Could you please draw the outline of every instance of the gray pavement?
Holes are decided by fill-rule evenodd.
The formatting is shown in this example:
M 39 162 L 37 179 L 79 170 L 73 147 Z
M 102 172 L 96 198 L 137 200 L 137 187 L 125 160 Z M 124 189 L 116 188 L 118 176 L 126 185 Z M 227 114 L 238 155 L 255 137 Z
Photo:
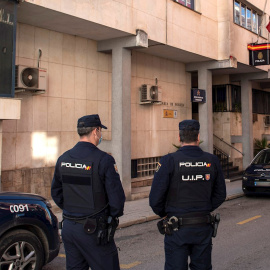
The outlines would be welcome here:
M 147 198 L 142 199 L 131 201 L 127 201 L 125 204 L 124 215 L 120 219 L 120 223 L 118 228 L 122 228 L 141 223 L 157 219 L 160 217 L 155 215 L 149 205 L 149 199 Z M 226 200 L 231 200 L 245 195 L 242 190 L 242 181 L 240 180 L 231 182 L 228 180 L 226 180 L 227 197 Z M 53 201 L 51 201 L 53 212 L 57 216 L 59 221 L 63 220 L 62 219 L 62 211 L 55 205 Z

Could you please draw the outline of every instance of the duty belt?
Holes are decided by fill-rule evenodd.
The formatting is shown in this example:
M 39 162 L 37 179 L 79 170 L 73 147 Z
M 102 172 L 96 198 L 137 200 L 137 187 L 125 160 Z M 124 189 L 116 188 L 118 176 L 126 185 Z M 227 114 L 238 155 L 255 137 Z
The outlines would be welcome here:
M 161 220 L 157 223 L 157 226 L 161 234 L 164 234 L 171 235 L 173 231 L 177 231 L 179 230 L 181 226 L 190 225 L 197 225 L 210 224 L 212 225 L 214 229 L 213 233 L 213 237 L 215 237 L 217 232 L 217 228 L 220 220 L 220 215 L 218 214 L 215 215 L 211 214 L 207 214 L 207 215 L 195 217 L 177 217 L 173 216 L 169 218 L 165 218 Z
M 86 221 L 91 218 L 96 220 L 95 216 L 100 213 L 104 211 L 108 206 L 109 204 L 107 203 L 102 209 L 90 215 L 86 216 L 78 217 L 74 216 L 70 216 L 63 214 L 63 219 L 60 223 L 59 221 L 59 229 L 62 229 L 63 225 L 63 220 L 66 219 L 76 222 L 76 223 L 85 224 Z
M 92 234 L 96 232 L 97 230 L 97 236 L 96 234 L 97 241 L 97 245 L 104 245 L 112 241 L 113 240 L 116 229 L 117 228 L 119 223 L 119 219 L 117 218 L 113 218 L 112 216 L 108 216 L 104 215 L 97 217 L 87 216 L 89 217 L 72 217 L 64 215 L 63 214 L 63 218 L 66 219 L 70 220 L 77 223 L 83 224 L 83 228 L 86 234 Z
M 173 216 L 169 218 L 168 223 L 168 224 L 173 225 L 178 225 L 178 227 L 181 226 L 188 225 L 205 224 L 212 223 L 214 220 L 214 216 L 212 215 L 204 215 L 206 216 L 196 217 L 177 217 Z
M 71 217 L 63 214 L 63 219 L 65 219 L 70 220 L 77 223 L 84 224 L 88 218 L 87 216 L 81 217 L 73 217 L 75 216 Z

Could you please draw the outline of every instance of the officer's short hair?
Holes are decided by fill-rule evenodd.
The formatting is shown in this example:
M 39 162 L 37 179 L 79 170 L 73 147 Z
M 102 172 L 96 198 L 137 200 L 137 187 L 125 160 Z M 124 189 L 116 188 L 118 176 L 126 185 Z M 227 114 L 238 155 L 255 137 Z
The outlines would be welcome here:
M 99 127 L 79 127 L 78 129 L 77 127 L 77 132 L 81 138 L 83 136 L 87 136 L 89 135 L 94 131 L 92 130 L 99 129 Z
M 189 143 L 196 142 L 198 139 L 199 130 L 191 129 L 187 129 L 189 130 L 181 130 L 179 131 L 180 141 L 185 143 Z

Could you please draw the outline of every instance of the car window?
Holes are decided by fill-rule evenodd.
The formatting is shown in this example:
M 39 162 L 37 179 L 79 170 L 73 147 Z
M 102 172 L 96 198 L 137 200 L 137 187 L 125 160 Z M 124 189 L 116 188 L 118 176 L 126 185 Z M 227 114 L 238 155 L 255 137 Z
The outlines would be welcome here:
M 264 151 L 256 157 L 253 163 L 254 164 L 270 164 L 270 152 L 268 151 Z

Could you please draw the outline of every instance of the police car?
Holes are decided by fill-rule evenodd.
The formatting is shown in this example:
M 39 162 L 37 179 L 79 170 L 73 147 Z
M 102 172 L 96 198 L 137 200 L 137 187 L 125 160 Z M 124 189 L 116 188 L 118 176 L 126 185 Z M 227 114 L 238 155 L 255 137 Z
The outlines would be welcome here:
M 270 195 L 270 149 L 264 149 L 257 154 L 245 171 L 243 175 L 242 186 L 243 192 L 248 195 L 254 193 L 269 193 Z
M 54 259 L 58 254 L 60 246 L 60 240 L 58 230 L 58 221 L 55 215 L 52 213 L 49 201 L 39 195 L 15 192 L 0 192 L 0 270 L 23 269 L 40 270 L 42 266 Z

